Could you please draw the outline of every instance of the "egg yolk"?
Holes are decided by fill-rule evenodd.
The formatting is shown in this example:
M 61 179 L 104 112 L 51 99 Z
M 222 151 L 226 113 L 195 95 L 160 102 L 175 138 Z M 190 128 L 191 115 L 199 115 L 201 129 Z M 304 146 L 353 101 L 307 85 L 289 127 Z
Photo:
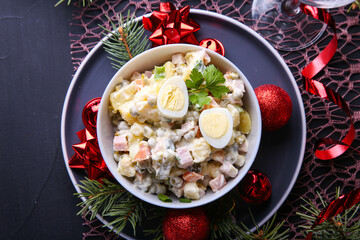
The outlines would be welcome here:
M 203 116 L 202 124 L 202 128 L 205 134 L 210 137 L 216 139 L 221 137 L 224 136 L 228 129 L 228 120 L 226 116 L 224 114 L 215 112 L 214 113 L 210 113 Z
M 179 87 L 173 85 L 165 86 L 162 96 L 160 96 L 161 104 L 161 106 L 165 109 L 172 111 L 179 111 L 183 108 L 185 103 L 185 99 L 184 95 Z

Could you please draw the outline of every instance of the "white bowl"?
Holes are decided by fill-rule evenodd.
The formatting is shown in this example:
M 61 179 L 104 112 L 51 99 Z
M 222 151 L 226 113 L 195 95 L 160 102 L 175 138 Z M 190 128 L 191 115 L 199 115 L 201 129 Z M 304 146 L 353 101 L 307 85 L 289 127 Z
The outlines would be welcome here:
M 235 187 L 245 175 L 248 171 L 253 163 L 259 147 L 261 135 L 261 113 L 255 93 L 249 82 L 239 69 L 232 63 L 224 57 L 210 50 L 206 49 L 208 54 L 211 58 L 211 62 L 224 73 L 229 70 L 236 72 L 240 75 L 245 84 L 246 93 L 243 99 L 244 103 L 244 108 L 249 112 L 252 123 L 252 129 L 247 138 L 249 145 L 248 153 L 246 155 L 246 163 L 239 171 L 238 175 L 234 178 L 229 180 L 227 184 L 219 192 L 213 193 L 209 188 L 204 196 L 198 200 L 194 200 L 190 203 L 180 203 L 175 195 L 171 195 L 172 203 L 163 202 L 158 199 L 157 195 L 146 193 L 137 188 L 129 179 L 121 175 L 117 170 L 117 163 L 114 159 L 113 142 L 113 138 L 115 131 L 109 113 L 109 97 L 119 83 L 124 79 L 130 79 L 131 74 L 135 71 L 140 72 L 153 69 L 155 65 L 161 65 L 167 61 L 176 53 L 185 53 L 191 51 L 205 49 L 198 46 L 186 44 L 172 44 L 170 45 L 165 45 L 153 48 L 142 53 L 132 59 L 127 63 L 116 73 L 107 86 L 103 94 L 98 113 L 97 124 L 97 134 L 100 150 L 105 162 L 112 174 L 119 183 L 131 193 L 137 197 L 149 203 L 159 206 L 169 208 L 189 208 L 203 205 L 212 202 L 225 194 Z

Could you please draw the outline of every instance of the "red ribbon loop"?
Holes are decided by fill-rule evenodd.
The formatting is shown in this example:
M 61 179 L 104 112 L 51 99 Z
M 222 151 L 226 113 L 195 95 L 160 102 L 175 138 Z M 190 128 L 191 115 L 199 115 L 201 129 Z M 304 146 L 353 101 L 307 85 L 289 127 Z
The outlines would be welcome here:
M 335 22 L 327 10 L 317 8 L 302 4 L 301 8 L 304 13 L 310 16 L 320 20 L 327 24 L 334 31 L 334 35 L 329 43 L 319 55 L 302 70 L 302 74 L 304 77 L 304 86 L 307 91 L 313 94 L 321 97 L 334 103 L 344 110 L 350 119 L 350 129 L 342 141 L 338 141 L 328 138 L 323 138 L 318 140 L 315 145 L 316 148 L 315 153 L 316 157 L 323 160 L 328 160 L 333 159 L 343 154 L 351 145 L 355 137 L 355 131 L 351 112 L 347 104 L 342 97 L 330 88 L 317 81 L 312 79 L 329 63 L 336 51 L 338 43 L 337 38 Z M 324 150 L 320 149 L 321 147 L 330 143 L 336 145 Z

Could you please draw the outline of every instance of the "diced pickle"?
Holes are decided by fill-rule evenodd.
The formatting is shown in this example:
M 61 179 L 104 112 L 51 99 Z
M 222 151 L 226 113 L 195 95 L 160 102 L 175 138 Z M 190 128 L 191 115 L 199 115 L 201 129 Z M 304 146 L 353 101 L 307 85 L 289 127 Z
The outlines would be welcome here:
M 252 125 L 249 113 L 245 110 L 244 111 L 240 113 L 240 121 L 239 130 L 242 132 L 240 133 L 246 134 L 250 133 L 252 126 Z

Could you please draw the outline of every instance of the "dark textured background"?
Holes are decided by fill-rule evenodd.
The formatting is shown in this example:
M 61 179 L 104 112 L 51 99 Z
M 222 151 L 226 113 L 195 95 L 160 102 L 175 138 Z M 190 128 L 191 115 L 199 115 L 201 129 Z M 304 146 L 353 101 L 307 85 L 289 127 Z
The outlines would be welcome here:
M 69 30 L 70 32 L 71 9 L 65 5 L 54 8 L 55 1 L 49 0 L 1 0 L 0 5 L 0 79 L 1 83 L 0 92 L 1 111 L 0 118 L 0 160 L 0 239 L 81 239 L 83 231 L 87 230 L 82 224 L 81 217 L 76 216 L 78 199 L 73 195 L 74 189 L 65 168 L 60 145 L 60 123 L 63 101 L 73 73 L 70 51 Z
M 89 228 L 82 225 L 84 221 L 76 215 L 78 199 L 72 195 L 75 191 L 66 172 L 60 146 L 60 120 L 63 101 L 74 71 L 88 51 L 98 42 L 101 36 L 98 24 L 107 24 L 103 14 L 130 10 L 138 16 L 157 9 L 160 1 L 134 1 L 98 0 L 89 8 L 68 7 L 64 4 L 54 9 L 55 0 L 2 0 L 0 7 L 0 73 L 1 85 L 0 92 L 1 110 L 0 124 L 1 128 L 0 207 L 0 239 L 81 239 L 83 233 L 89 232 Z M 303 91 L 300 71 L 320 50 L 330 39 L 332 34 L 329 29 L 320 42 L 308 49 L 291 53 L 280 52 L 292 71 L 302 94 L 307 117 L 308 135 L 303 167 L 293 190 L 279 212 L 280 219 L 284 219 L 294 234 L 301 221 L 294 216 L 301 202 L 300 196 L 310 197 L 316 201 L 320 200 L 314 195 L 318 191 L 328 200 L 332 200 L 336 185 L 342 187 L 342 194 L 359 187 L 360 155 L 351 149 L 337 160 L 324 162 L 316 159 L 313 153 L 314 142 L 317 137 L 333 136 L 338 139 L 344 136 L 348 128 L 347 119 L 339 108 Z M 331 62 L 320 74 L 317 79 L 331 87 L 342 95 L 353 111 L 357 136 L 360 128 L 359 119 L 360 93 L 360 40 L 359 11 L 346 12 L 345 8 L 330 10 L 337 24 L 339 44 L 338 50 Z M 247 24 L 253 25 L 249 18 L 250 0 L 217 0 L 207 1 L 203 0 L 183 1 L 174 1 L 178 7 L 188 4 L 195 8 L 206 9 L 227 15 Z M 353 147 L 359 147 L 358 136 L 354 142 Z

